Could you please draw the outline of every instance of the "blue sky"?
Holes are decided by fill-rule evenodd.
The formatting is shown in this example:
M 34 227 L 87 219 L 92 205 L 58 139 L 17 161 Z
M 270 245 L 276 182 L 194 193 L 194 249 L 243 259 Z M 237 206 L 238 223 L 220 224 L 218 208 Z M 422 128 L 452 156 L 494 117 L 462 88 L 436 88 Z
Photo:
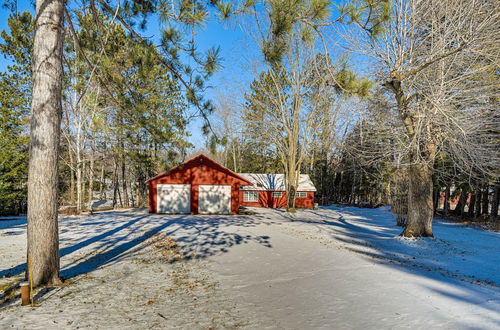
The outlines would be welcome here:
M 217 21 L 216 17 L 212 17 L 203 28 L 199 30 L 196 40 L 200 51 L 204 51 L 213 46 L 219 46 L 221 50 L 222 63 L 222 67 L 212 78 L 208 84 L 210 87 L 207 91 L 206 98 L 214 100 L 220 95 L 232 90 L 235 85 L 240 85 L 246 81 L 251 81 L 251 75 L 246 70 L 240 70 L 244 63 L 243 58 L 248 55 L 248 51 L 243 45 L 246 35 L 236 24 L 223 24 Z M 191 122 L 189 129 L 192 135 L 189 140 L 198 148 L 203 147 L 204 143 L 204 139 L 201 133 L 202 120 L 196 119 Z M 161 35 L 161 24 L 155 19 L 149 21 L 147 30 L 140 33 L 144 36 L 155 39 Z M 7 18 L 10 12 L 7 8 L 0 7 L 0 30 L 8 30 L 7 22 Z M 23 11 L 28 10 L 34 13 L 34 8 L 30 0 L 18 0 L 18 10 Z M 0 71 L 6 70 L 9 63 L 2 55 L 0 58 Z
M 205 26 L 198 31 L 196 39 L 199 51 L 203 51 L 214 46 L 219 46 L 221 50 L 222 63 L 222 67 L 212 78 L 208 83 L 210 87 L 206 94 L 206 97 L 216 102 L 219 97 L 230 97 L 242 102 L 242 95 L 245 87 L 249 85 L 252 79 L 252 75 L 250 69 L 253 60 L 257 58 L 259 53 L 258 49 L 253 42 L 237 23 L 221 23 L 214 17 L 210 17 Z M 192 135 L 188 140 L 198 148 L 204 147 L 204 138 L 201 133 L 202 119 L 193 119 L 188 129 Z M 149 20 L 146 31 L 140 31 L 143 36 L 157 41 L 161 34 L 162 27 L 158 20 L 153 18 Z M 369 65 L 366 58 L 353 57 L 351 61 L 357 69 L 367 69 Z M 8 9 L 0 8 L 0 30 L 7 30 L 7 18 L 9 14 Z M 18 0 L 18 7 L 19 11 L 30 10 L 33 14 L 34 10 L 30 0 Z M 8 63 L 3 57 L 0 57 L 0 70 L 5 70 Z

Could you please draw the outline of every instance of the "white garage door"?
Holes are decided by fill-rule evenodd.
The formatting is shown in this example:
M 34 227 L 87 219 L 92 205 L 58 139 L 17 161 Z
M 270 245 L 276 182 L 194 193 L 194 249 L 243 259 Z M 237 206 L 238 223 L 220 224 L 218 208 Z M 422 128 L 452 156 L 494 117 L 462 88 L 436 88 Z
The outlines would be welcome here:
M 191 185 L 187 184 L 157 184 L 157 213 L 190 213 L 190 205 L 191 189 Z
M 231 213 L 231 185 L 199 185 L 199 213 L 210 214 L 227 214 Z

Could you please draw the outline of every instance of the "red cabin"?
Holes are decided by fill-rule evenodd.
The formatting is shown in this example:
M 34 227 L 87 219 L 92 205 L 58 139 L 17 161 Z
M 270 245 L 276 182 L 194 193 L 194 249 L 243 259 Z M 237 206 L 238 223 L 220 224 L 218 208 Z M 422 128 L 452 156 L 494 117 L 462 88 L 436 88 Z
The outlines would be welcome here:
M 265 207 L 276 208 L 285 208 L 287 201 L 283 174 L 257 174 L 241 173 L 240 176 L 253 183 L 253 185 L 245 185 L 240 188 L 240 194 L 241 206 Z M 316 189 L 309 176 L 303 173 L 299 178 L 299 183 L 295 198 L 295 206 L 298 208 L 314 208 L 314 195 Z
M 204 155 L 199 155 L 183 164 L 153 178 L 147 181 L 149 188 L 149 213 L 156 213 L 228 214 L 238 212 L 240 206 L 250 206 L 280 208 L 286 207 L 286 195 L 283 182 L 284 178 L 283 174 L 237 174 L 217 163 Z M 312 208 L 314 204 L 314 194 L 316 190 L 308 175 L 301 175 L 295 202 L 297 208 Z

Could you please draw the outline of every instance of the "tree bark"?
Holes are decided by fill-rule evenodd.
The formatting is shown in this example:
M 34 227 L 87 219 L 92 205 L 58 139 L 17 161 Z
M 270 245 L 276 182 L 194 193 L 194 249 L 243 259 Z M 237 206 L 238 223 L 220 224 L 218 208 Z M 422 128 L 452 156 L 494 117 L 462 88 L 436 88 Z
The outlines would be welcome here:
M 289 171 L 288 178 L 286 178 L 286 184 L 287 190 L 286 188 L 287 200 L 287 211 L 290 212 L 295 212 L 295 198 L 297 190 L 298 180 L 298 174 L 296 170 L 294 169 L 290 169 Z
M 472 190 L 469 203 L 468 214 L 467 214 L 469 218 L 474 218 L 474 214 L 476 198 L 476 193 L 473 191 Z
M 482 210 L 481 214 L 484 215 L 488 215 L 489 213 L 489 189 L 488 185 L 485 185 L 482 198 Z
M 33 71 L 32 110 L 30 140 L 30 155 L 28 185 L 28 238 L 27 243 L 28 265 L 31 269 L 32 276 L 31 280 L 34 286 L 60 283 L 59 272 L 60 267 L 59 254 L 58 219 L 58 169 L 60 134 L 62 106 L 61 102 L 63 74 L 62 64 L 63 28 L 63 18 L 64 0 L 36 0 L 36 22 L 33 49 Z
M 104 159 L 102 159 L 100 180 L 99 185 L 99 199 L 102 200 L 106 198 L 105 194 L 104 193 L 104 186 L 105 188 L 104 181 L 104 170 L 105 164 Z
M 433 194 L 433 214 L 436 214 L 436 212 L 438 208 L 440 196 L 440 190 L 438 189 L 434 189 Z
M 95 141 L 92 137 L 92 144 L 90 152 L 89 169 L 88 176 L 89 180 L 88 193 L 88 210 L 91 214 L 93 211 L 92 207 L 93 201 L 93 189 L 94 177 L 94 173 L 95 145 Z
M 427 165 L 415 164 L 410 166 L 409 171 L 408 213 L 408 221 L 406 226 L 402 233 L 402 236 L 407 237 L 433 237 L 432 229 L 433 207 L 432 193 L 433 189 L 432 174 Z
M 464 218 L 466 214 L 465 213 L 465 207 L 467 203 L 467 199 L 469 198 L 469 193 L 466 189 L 462 189 L 461 194 L 461 200 L 462 202 L 460 206 L 460 215 L 463 219 Z
M 69 204 L 71 205 L 75 205 L 75 190 L 76 192 L 75 185 L 75 173 L 74 169 L 76 165 L 74 160 L 74 156 L 71 147 L 68 142 L 68 150 L 70 162 L 70 189 Z
M 446 186 L 444 200 L 443 206 L 443 210 L 445 215 L 448 215 L 450 210 L 450 205 L 449 201 L 451 193 L 450 191 L 450 187 L 448 186 Z
M 121 166 L 122 187 L 123 195 L 123 204 L 125 207 L 129 207 L 129 197 L 127 181 L 126 168 L 126 159 L 124 154 L 123 156 Z
M 494 190 L 492 201 L 491 212 L 491 219 L 493 220 L 497 220 L 499 219 L 498 214 L 498 209 L 500 197 L 500 184 L 496 184 L 498 185 L 495 185 Z
M 479 218 L 481 214 L 481 206 L 482 196 L 482 192 L 480 188 L 478 188 L 476 192 L 476 196 L 474 214 L 474 218 Z
M 82 161 L 78 151 L 77 154 L 76 175 L 76 208 L 78 214 L 82 211 L 82 194 L 83 196 L 82 187 Z

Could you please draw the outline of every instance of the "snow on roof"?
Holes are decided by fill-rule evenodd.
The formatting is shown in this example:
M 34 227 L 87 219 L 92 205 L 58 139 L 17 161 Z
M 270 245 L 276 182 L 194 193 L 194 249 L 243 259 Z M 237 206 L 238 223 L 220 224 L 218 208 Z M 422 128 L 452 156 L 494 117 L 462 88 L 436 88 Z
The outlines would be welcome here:
M 253 183 L 253 186 L 241 186 L 241 190 L 260 190 L 285 191 L 284 178 L 284 174 L 267 174 L 245 173 L 238 173 L 238 175 Z M 316 189 L 308 174 L 301 174 L 299 178 L 299 182 L 297 191 L 311 191 L 315 192 Z

